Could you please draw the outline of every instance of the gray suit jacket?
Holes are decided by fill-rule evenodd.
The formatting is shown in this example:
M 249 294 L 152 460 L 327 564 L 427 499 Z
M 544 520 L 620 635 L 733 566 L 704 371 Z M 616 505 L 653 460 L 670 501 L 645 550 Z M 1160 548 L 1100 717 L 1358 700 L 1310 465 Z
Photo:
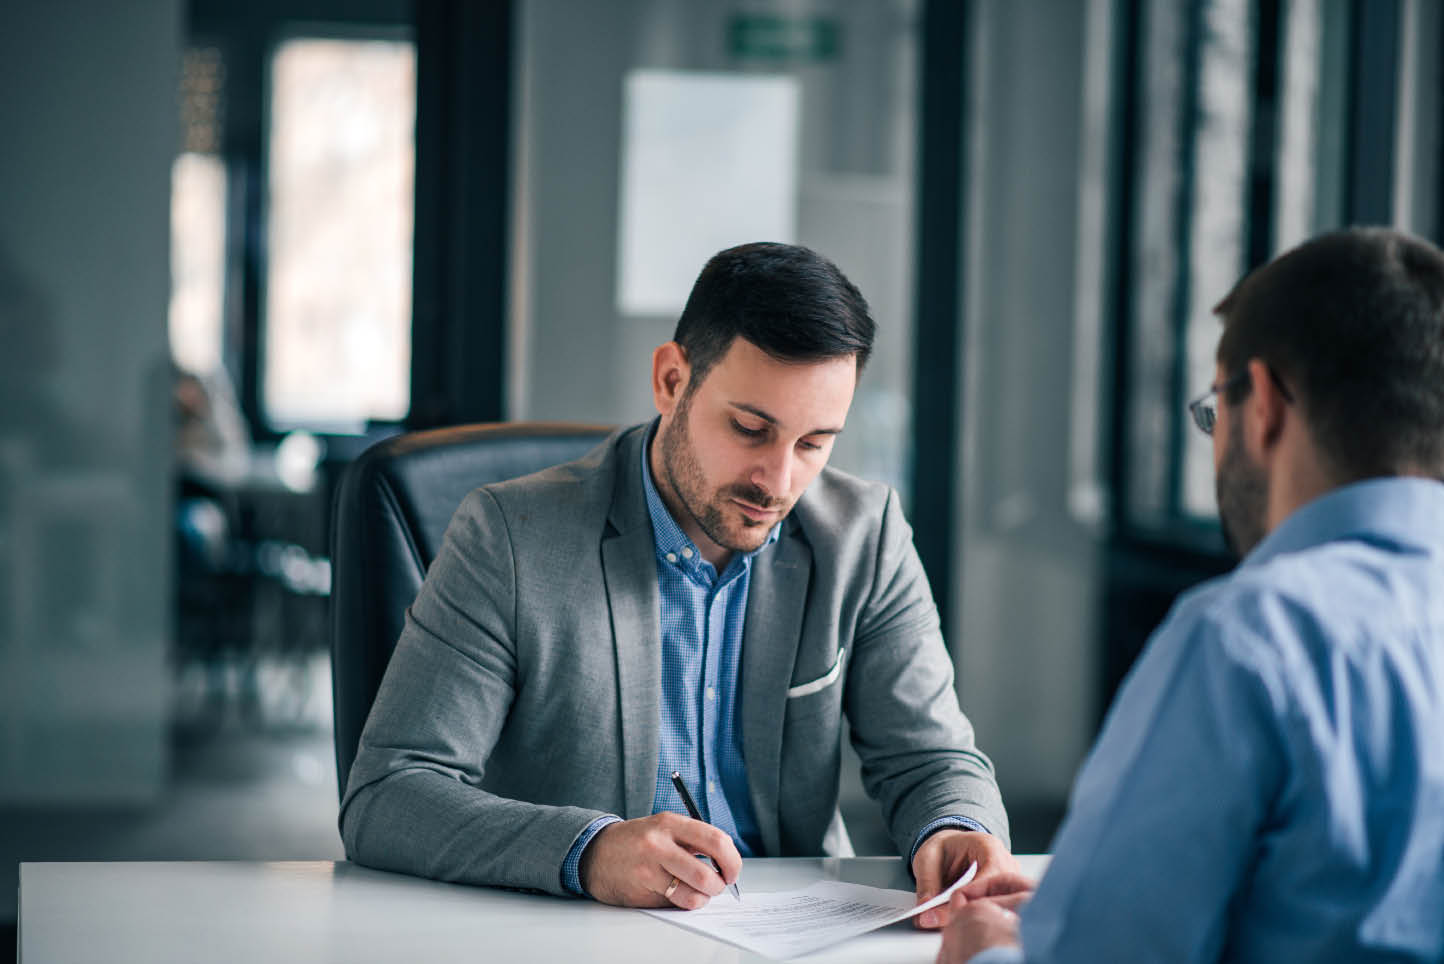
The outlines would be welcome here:
M 461 504 L 411 609 L 363 733 L 341 808 L 340 826 L 348 857 L 363 864 L 446 880 L 532 888 L 562 894 L 561 865 L 578 834 L 604 812 L 631 818 L 650 815 L 657 781 L 661 654 L 655 547 L 639 469 L 646 425 L 618 432 L 582 459 L 529 477 L 476 489 Z M 784 521 L 779 540 L 756 557 L 751 577 L 741 657 L 742 740 L 750 791 L 766 856 L 819 855 L 837 847 L 829 832 L 838 802 L 842 718 L 846 714 L 868 792 L 879 801 L 898 851 L 906 856 L 921 828 L 943 814 L 972 817 L 1007 841 L 1007 823 L 989 760 L 974 747 L 971 726 L 959 710 L 934 603 L 894 492 L 825 468 Z

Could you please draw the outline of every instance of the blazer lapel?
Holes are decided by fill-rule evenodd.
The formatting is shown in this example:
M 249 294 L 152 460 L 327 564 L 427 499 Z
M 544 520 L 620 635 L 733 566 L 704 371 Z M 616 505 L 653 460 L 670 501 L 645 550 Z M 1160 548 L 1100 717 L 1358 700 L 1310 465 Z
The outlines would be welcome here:
M 788 689 L 802 632 L 806 596 L 812 564 L 810 547 L 797 531 L 795 520 L 789 520 L 776 546 L 758 556 L 750 577 L 741 659 L 743 748 L 753 806 L 767 857 L 781 855 L 779 816 L 780 756 Z
M 618 446 L 616 481 L 609 520 L 614 531 L 601 542 L 602 563 L 612 627 L 621 727 L 621 759 L 624 785 L 625 819 L 650 815 L 655 797 L 658 762 L 661 646 L 660 641 L 660 605 L 656 571 L 655 546 L 640 476 L 640 448 L 649 433 L 644 429 L 627 435 Z

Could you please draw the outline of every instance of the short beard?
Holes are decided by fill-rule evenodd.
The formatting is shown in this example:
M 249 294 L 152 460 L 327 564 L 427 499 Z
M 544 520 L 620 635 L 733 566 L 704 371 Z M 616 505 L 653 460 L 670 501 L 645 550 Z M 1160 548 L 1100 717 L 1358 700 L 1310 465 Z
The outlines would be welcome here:
M 1228 442 L 1216 475 L 1216 496 L 1225 542 L 1232 553 L 1240 560 L 1249 553 L 1266 535 L 1267 477 L 1263 469 L 1250 460 L 1244 448 L 1242 419 L 1231 422 Z
M 705 490 L 706 482 L 691 441 L 689 426 L 691 389 L 684 391 L 668 430 L 660 437 L 662 469 L 668 486 L 680 504 L 712 542 L 730 551 L 747 553 L 759 548 L 771 527 L 743 522 L 750 528 L 761 528 L 757 539 L 747 543 L 741 543 L 727 535 L 719 501 L 735 497 L 764 508 L 777 508 L 783 501 L 769 497 L 765 491 L 753 485 L 734 483 L 719 490 L 714 499 L 709 499 Z

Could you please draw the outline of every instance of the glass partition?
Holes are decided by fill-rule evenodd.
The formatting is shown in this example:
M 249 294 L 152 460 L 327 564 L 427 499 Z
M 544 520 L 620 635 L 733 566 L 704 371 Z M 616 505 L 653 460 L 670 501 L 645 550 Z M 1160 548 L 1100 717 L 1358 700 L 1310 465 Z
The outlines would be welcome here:
M 805 244 L 832 258 L 861 289 L 879 325 L 878 342 L 831 463 L 909 491 L 917 3 L 910 0 L 793 3 L 674 0 L 588 4 L 556 0 L 519 2 L 518 95 L 509 414 L 514 418 L 632 422 L 651 417 L 650 350 L 669 339 L 687 291 L 709 255 L 731 244 L 752 240 L 780 240 Z

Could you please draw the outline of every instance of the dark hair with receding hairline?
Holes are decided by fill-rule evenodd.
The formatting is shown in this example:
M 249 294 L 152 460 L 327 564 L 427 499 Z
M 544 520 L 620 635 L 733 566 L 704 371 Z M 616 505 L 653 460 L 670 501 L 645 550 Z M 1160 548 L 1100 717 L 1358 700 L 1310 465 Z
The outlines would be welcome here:
M 713 256 L 699 274 L 672 337 L 684 349 L 691 371 L 687 392 L 693 392 L 739 336 L 769 355 L 783 362 L 815 362 L 854 355 L 859 375 L 871 352 L 876 326 L 859 291 L 830 260 L 805 247 L 771 242 L 756 242 L 729 248 Z
M 1295 398 L 1338 484 L 1379 476 L 1425 475 L 1444 479 L 1444 252 L 1424 240 L 1385 228 L 1354 228 L 1319 236 L 1247 275 L 1215 309 L 1225 326 L 1216 355 L 1226 377 L 1233 377 L 1256 357 L 1271 366 Z M 1243 379 L 1226 394 L 1229 404 L 1238 404 L 1251 389 Z

